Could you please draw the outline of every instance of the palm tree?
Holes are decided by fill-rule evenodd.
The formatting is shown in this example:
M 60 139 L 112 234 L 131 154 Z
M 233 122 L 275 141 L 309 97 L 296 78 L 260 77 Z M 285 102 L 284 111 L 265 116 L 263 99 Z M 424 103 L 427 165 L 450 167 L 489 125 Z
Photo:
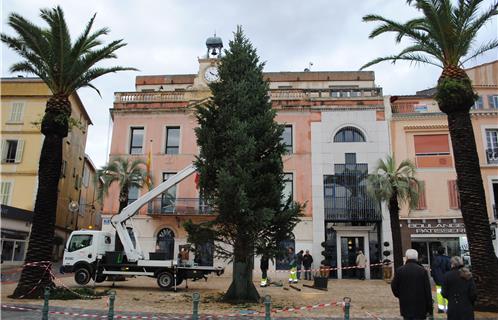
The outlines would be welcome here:
M 364 65 L 362 69 L 383 61 L 390 61 L 394 63 L 400 60 L 433 65 L 441 68 L 442 72 L 438 80 L 436 98 L 440 108 L 447 116 L 455 161 L 457 181 L 461 202 L 461 210 L 467 233 L 473 270 L 477 283 L 478 300 L 477 305 L 480 310 L 498 310 L 498 276 L 498 259 L 493 253 L 492 239 L 477 151 L 469 110 L 477 97 L 472 88 L 471 82 L 463 68 L 464 63 L 498 46 L 498 40 L 494 39 L 474 48 L 477 32 L 498 13 L 498 2 L 494 2 L 489 8 L 481 10 L 480 7 L 484 0 L 460 0 L 454 5 L 452 0 L 407 0 L 408 4 L 413 6 L 424 15 L 419 18 L 415 18 L 404 23 L 400 23 L 378 15 L 368 15 L 362 18 L 367 22 L 376 22 L 380 24 L 370 33 L 370 39 L 385 33 L 395 33 L 397 43 L 406 38 L 413 43 L 395 55 L 378 58 Z
M 110 160 L 109 163 L 97 171 L 96 179 L 101 179 L 103 183 L 99 189 L 99 199 L 102 199 L 107 194 L 110 187 L 113 183 L 117 183 L 119 186 L 119 208 L 118 212 L 120 212 L 128 205 L 129 199 L 129 190 L 133 187 L 140 189 L 144 187 L 150 179 L 145 169 L 145 161 L 142 159 L 130 159 L 121 157 L 117 157 Z
M 57 7 L 52 9 L 41 9 L 41 17 L 49 27 L 40 27 L 14 12 L 9 15 L 7 23 L 17 33 L 14 37 L 1 33 L 1 41 L 20 55 L 23 60 L 10 66 L 10 72 L 25 72 L 34 74 L 41 78 L 52 92 L 52 96 L 48 99 L 44 116 L 41 125 L 41 132 L 45 136 L 40 157 L 38 175 L 39 180 L 31 232 L 25 263 L 38 263 L 38 265 L 25 265 L 18 285 L 13 294 L 14 298 L 30 298 L 42 296 L 43 288 L 48 285 L 53 285 L 48 269 L 51 256 L 54 234 L 55 215 L 57 206 L 58 189 L 62 159 L 62 139 L 67 136 L 71 113 L 70 95 L 80 88 L 89 87 L 99 91 L 89 82 L 103 75 L 118 71 L 135 69 L 117 66 L 108 68 L 96 67 L 95 64 L 106 59 L 116 58 L 115 51 L 126 45 L 122 40 L 116 40 L 104 46 L 99 38 L 110 31 L 106 28 L 90 32 L 96 15 L 90 19 L 83 32 L 73 44 L 71 40 L 62 9 Z
M 416 168 L 414 164 L 409 160 L 404 160 L 397 167 L 395 161 L 392 156 L 387 156 L 385 160 L 380 159 L 374 173 L 369 176 L 368 181 L 368 187 L 369 193 L 379 201 L 387 201 L 390 217 L 391 229 L 393 240 L 393 247 L 394 265 L 395 269 L 403 265 L 403 256 L 399 215 L 400 203 L 407 203 L 410 209 L 415 208 L 417 205 L 422 187 L 421 183 L 415 178 Z

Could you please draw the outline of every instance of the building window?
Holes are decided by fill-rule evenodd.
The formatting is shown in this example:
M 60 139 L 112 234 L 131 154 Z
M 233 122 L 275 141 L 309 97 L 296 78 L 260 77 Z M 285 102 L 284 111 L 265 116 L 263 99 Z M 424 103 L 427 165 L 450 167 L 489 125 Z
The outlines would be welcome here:
M 128 198 L 128 205 L 132 203 L 138 199 L 139 195 L 139 188 L 135 186 L 131 186 L 129 187 Z
M 488 98 L 489 106 L 490 108 L 494 108 L 498 109 L 498 95 L 489 95 Z
M 160 258 L 167 260 L 172 260 L 174 256 L 175 239 L 175 235 L 173 231 L 169 228 L 164 228 L 159 231 L 157 235 L 156 246 L 156 252 L 164 254 Z
M 176 190 L 177 186 L 175 185 L 166 190 L 162 195 L 161 210 L 162 213 L 172 213 L 176 211 Z M 174 172 L 166 172 L 164 173 L 163 174 L 163 182 L 168 180 L 168 179 L 177 174 Z
M 418 197 L 419 195 L 418 202 L 416 208 L 418 210 L 423 210 L 427 209 L 426 199 L 425 190 L 425 182 L 423 181 L 419 181 L 420 185 L 421 188 L 418 191 Z M 415 184 L 415 188 L 418 188 L 417 184 L 416 186 Z
M 0 204 L 4 205 L 8 205 L 10 201 L 11 188 L 12 184 L 11 182 L 3 181 L 0 184 Z
M 20 163 L 22 160 L 22 156 L 24 144 L 24 140 L 13 140 L 7 139 L 9 140 L 3 140 L 2 143 L 2 163 Z
M 358 129 L 354 127 L 348 127 L 350 126 L 342 128 L 339 132 L 338 131 L 334 137 L 334 142 L 365 142 L 365 138 L 361 131 Z
M 168 154 L 179 154 L 180 136 L 180 127 L 175 126 L 177 127 L 166 127 L 166 140 L 165 153 Z
M 417 167 L 421 168 L 438 167 L 452 167 L 452 159 L 450 153 L 449 139 L 448 134 L 437 134 L 435 135 L 414 135 L 414 143 Z
M 90 176 L 90 172 L 87 166 L 85 165 L 83 169 L 83 172 L 82 183 L 85 188 L 88 188 L 89 184 Z
M 285 203 L 290 199 L 291 202 L 293 199 L 293 174 L 291 173 L 284 173 L 284 176 L 283 181 L 284 187 L 282 193 L 282 199 L 283 203 Z
M 345 163 L 348 164 L 352 164 L 356 163 L 356 153 L 345 153 Z
M 289 270 L 290 268 L 288 257 L 288 252 L 289 248 L 293 249 L 295 254 L 296 254 L 295 249 L 295 240 L 293 239 L 287 239 L 289 240 L 284 240 L 278 243 L 279 250 L 281 254 L 282 255 L 277 255 L 275 262 L 276 266 L 276 270 Z
M 12 105 L 12 109 L 10 115 L 9 122 L 20 123 L 22 122 L 24 106 L 24 103 L 14 102 Z
M 448 181 L 449 201 L 449 205 L 450 209 L 460 209 L 460 201 L 458 188 L 456 180 L 451 180 L 449 181 Z
M 486 151 L 487 163 L 490 164 L 498 164 L 498 129 L 486 129 Z
M 478 99 L 477 99 L 472 107 L 472 109 L 483 109 L 484 104 L 483 103 L 483 98 L 482 96 L 478 96 Z
M 145 127 L 132 127 L 130 133 L 130 144 L 129 153 L 132 154 L 142 154 L 143 152 L 144 129 L 144 128 Z
M 293 130 L 292 125 L 285 125 L 284 130 L 281 137 L 281 141 L 282 141 L 285 147 L 286 152 L 290 154 L 293 153 Z

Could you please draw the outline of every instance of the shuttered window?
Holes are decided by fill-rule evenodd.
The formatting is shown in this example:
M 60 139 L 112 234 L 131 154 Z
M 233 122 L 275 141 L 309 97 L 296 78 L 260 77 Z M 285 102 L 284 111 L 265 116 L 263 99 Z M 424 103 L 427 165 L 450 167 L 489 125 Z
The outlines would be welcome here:
M 23 116 L 24 107 L 24 103 L 18 102 L 14 102 L 12 105 L 12 109 L 10 115 L 9 122 L 16 122 L 14 123 L 22 122 Z
M 447 155 L 450 153 L 448 134 L 440 134 L 438 135 L 414 135 L 415 152 L 417 156 Z
M 425 182 L 424 181 L 420 181 L 421 188 L 418 190 L 419 194 L 419 197 L 416 209 L 418 210 L 422 210 L 427 209 L 426 198 L 425 186 Z
M 12 183 L 11 182 L 3 181 L 0 184 L 0 204 L 7 205 L 9 204 Z
M 449 201 L 449 205 L 450 209 L 460 209 L 460 201 L 458 189 L 456 180 L 451 180 L 449 181 L 448 181 Z
M 14 139 L 3 139 L 2 142 L 1 159 L 2 163 L 20 163 L 22 160 L 23 151 L 24 147 L 24 140 Z

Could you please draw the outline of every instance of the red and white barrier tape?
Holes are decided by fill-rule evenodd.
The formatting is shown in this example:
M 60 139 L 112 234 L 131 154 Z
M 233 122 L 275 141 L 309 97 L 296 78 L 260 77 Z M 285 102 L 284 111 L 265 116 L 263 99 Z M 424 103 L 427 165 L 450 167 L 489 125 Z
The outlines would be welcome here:
M 303 273 L 307 271 L 310 272 L 330 271 L 333 271 L 341 269 L 341 270 L 354 269 L 361 268 L 357 266 L 344 266 L 346 267 L 336 268 L 332 267 L 317 269 L 312 269 L 308 270 L 302 269 L 297 270 L 298 273 Z M 384 265 L 391 265 L 391 263 L 387 264 L 383 263 L 374 263 L 376 264 L 371 264 L 368 266 L 372 267 L 376 267 Z M 288 270 L 276 270 L 273 272 L 282 272 L 287 273 L 290 271 Z

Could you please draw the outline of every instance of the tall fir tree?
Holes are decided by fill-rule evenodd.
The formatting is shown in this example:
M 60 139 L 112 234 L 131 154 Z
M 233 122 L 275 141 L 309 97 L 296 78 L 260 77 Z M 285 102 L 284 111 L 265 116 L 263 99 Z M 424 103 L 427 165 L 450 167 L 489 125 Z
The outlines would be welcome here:
M 274 256 L 278 251 L 279 242 L 292 237 L 292 231 L 299 219 L 303 206 L 295 202 L 283 200 L 283 168 L 282 157 L 286 152 L 281 137 L 284 127 L 275 121 L 276 112 L 272 109 L 268 94 L 269 87 L 263 76 L 264 63 L 260 62 L 256 51 L 239 26 L 221 60 L 219 67 L 220 80 L 210 85 L 213 95 L 212 102 L 197 108 L 196 115 L 199 125 L 196 132 L 200 153 L 195 163 L 199 173 L 199 185 L 202 196 L 215 208 L 218 213 L 214 221 L 198 224 L 187 222 L 185 227 L 189 234 L 189 242 L 200 244 L 214 239 L 217 256 L 233 261 L 233 271 L 232 282 L 224 297 L 226 301 L 258 301 L 259 295 L 252 281 L 253 262 L 255 254 L 264 252 Z

